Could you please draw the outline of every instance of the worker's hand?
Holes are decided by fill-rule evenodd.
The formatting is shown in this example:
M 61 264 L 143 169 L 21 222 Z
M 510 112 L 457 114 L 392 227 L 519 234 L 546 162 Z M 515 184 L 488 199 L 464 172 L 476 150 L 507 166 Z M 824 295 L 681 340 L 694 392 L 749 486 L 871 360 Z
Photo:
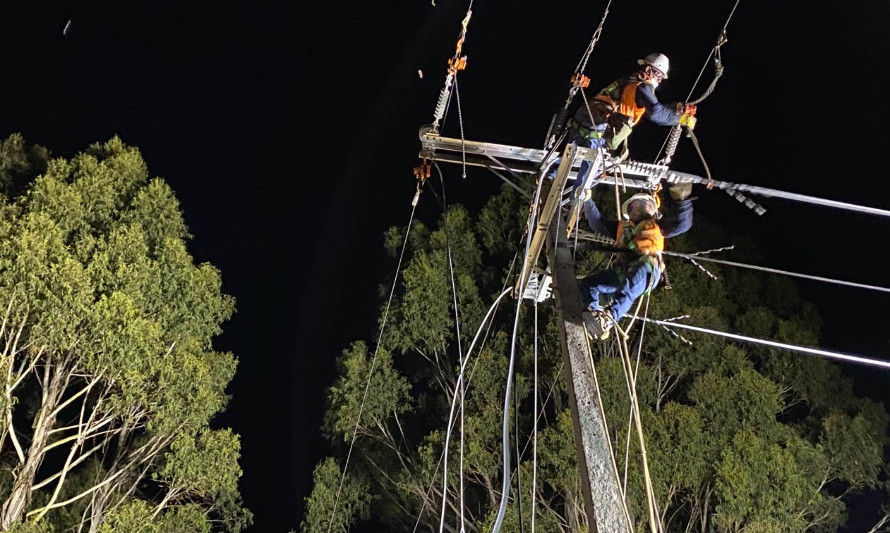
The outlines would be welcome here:
M 679 124 L 686 127 L 690 130 L 694 130 L 697 120 L 695 116 L 690 114 L 685 113 L 681 115 L 679 120 Z
M 695 115 L 697 110 L 697 106 L 694 104 L 685 104 L 684 106 L 683 113 L 685 114 L 694 116 Z
M 669 192 L 670 196 L 673 200 L 678 201 L 685 200 L 690 197 L 692 190 L 692 183 L 677 183 L 669 185 Z

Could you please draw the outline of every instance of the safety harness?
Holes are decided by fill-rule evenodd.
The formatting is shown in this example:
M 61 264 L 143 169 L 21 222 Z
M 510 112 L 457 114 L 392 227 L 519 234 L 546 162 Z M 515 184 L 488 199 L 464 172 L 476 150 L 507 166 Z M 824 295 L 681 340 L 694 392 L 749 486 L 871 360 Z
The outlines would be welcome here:
M 664 249 L 664 238 L 660 228 L 654 219 L 650 218 L 635 224 L 630 221 L 619 221 L 618 228 L 617 242 L 638 253 L 639 257 L 634 260 L 650 267 L 651 274 L 648 280 L 646 294 L 658 285 L 662 272 L 666 269 L 661 253 Z

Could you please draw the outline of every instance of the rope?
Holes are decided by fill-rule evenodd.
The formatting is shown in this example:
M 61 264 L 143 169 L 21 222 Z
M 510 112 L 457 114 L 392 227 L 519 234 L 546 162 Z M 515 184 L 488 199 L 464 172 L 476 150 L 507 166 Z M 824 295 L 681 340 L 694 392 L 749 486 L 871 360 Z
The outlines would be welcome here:
M 344 466 L 339 483 L 327 530 L 330 533 L 339 503 L 340 497 L 356 439 L 363 411 L 377 359 L 391 304 L 398 279 L 416 209 L 416 203 L 413 203 L 412 208 L 396 268 L 396 270 L 385 309 L 369 371 L 351 439 Z
M 635 379 L 627 345 L 625 340 L 626 336 L 611 314 L 606 314 L 613 322 L 617 332 L 619 351 L 627 383 L 631 405 L 631 409 L 637 433 L 641 454 L 649 517 L 649 522 L 652 533 L 658 533 L 663 529 L 659 521 L 660 516 L 657 505 L 649 471 L 647 454 L 639 407 L 639 400 L 636 392 Z
M 709 186 L 713 181 L 713 179 L 708 165 L 704 156 L 702 152 L 697 138 L 693 131 L 687 128 L 687 137 L 691 140 L 694 147 L 699 157 L 705 171 Z
M 630 446 L 630 437 L 633 413 L 630 411 L 629 416 L 627 434 L 623 484 L 623 489 L 626 495 Z M 645 322 L 642 322 L 634 371 L 632 375 L 632 384 L 635 389 L 636 383 L 641 358 L 641 354 L 645 331 Z M 651 293 L 646 292 L 646 305 L 643 318 L 647 319 Z M 626 328 L 629 332 L 632 323 Z M 637 318 L 635 314 L 633 321 Z
M 646 318 L 645 321 L 664 326 L 689 330 L 723 337 L 735 340 L 768 346 L 786 350 L 864 365 L 890 369 L 890 361 L 861 356 L 790 344 L 772 340 L 755 338 L 748 336 L 719 331 L 681 323 Z
M 720 47 L 726 43 L 726 32 L 730 22 L 739 4 L 740 0 L 736 0 L 718 36 L 716 45 L 711 49 L 684 102 L 689 102 L 712 57 L 717 54 L 719 59 Z M 702 96 L 693 102 L 689 103 L 698 104 L 712 93 L 717 81 L 722 76 L 723 70 L 722 63 L 718 58 L 716 69 L 715 77 L 711 84 Z M 670 137 L 670 132 L 669 135 L 662 144 L 655 159 L 659 160 L 667 142 Z
M 456 340 L 458 351 L 458 360 L 463 362 L 463 356 L 461 344 L 461 335 L 457 291 L 454 276 L 453 260 L 450 246 L 447 201 L 444 177 L 437 162 L 436 167 L 438 171 L 442 190 L 442 199 L 445 229 L 445 237 L 450 279 L 452 291 L 455 320 Z M 465 387 L 458 387 L 460 394 L 460 438 L 459 469 L 460 519 L 461 531 L 465 530 L 464 503 L 464 408 Z M 443 531 L 445 512 L 445 495 L 447 491 L 447 486 L 443 491 L 442 512 L 440 522 L 440 533 Z M 444 459 L 444 483 L 447 483 L 448 471 L 447 447 Z
M 610 435 L 606 418 L 595 365 L 593 357 L 593 350 L 590 343 L 592 338 L 588 335 L 585 335 L 587 350 L 588 360 L 597 398 L 597 403 L 604 428 L 605 435 Z M 609 452 L 609 456 L 611 460 L 613 471 L 616 477 L 616 482 L 618 482 L 618 470 L 614 451 L 612 447 L 612 442 L 610 438 L 606 438 L 605 442 Z M 628 508 L 626 498 L 621 498 L 622 510 L 625 517 L 626 523 L 631 528 L 633 523 L 630 517 L 630 512 Z M 589 517 L 588 521 L 592 522 L 595 517 Z M 616 327 L 620 332 L 620 327 Z

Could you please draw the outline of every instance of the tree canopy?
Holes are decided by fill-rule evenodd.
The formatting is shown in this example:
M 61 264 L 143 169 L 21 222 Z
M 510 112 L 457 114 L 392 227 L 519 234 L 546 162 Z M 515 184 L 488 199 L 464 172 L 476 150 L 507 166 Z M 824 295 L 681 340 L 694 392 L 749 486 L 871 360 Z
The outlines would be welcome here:
M 691 346 L 649 324 L 643 336 L 637 385 L 654 489 L 663 522 L 669 531 L 834 531 L 845 522 L 847 504 L 865 491 L 881 490 L 887 479 L 885 460 L 888 418 L 882 404 L 854 395 L 851 381 L 835 363 L 690 333 Z M 357 341 L 338 357 L 340 373 L 328 392 L 328 410 L 322 430 L 331 441 L 332 456 L 318 463 L 302 526 L 304 531 L 348 531 L 352 525 L 367 521 L 392 530 L 438 530 L 442 497 L 442 465 L 447 421 L 459 365 L 458 341 L 465 352 L 493 298 L 512 280 L 511 261 L 519 243 L 528 205 L 506 186 L 475 215 L 460 206 L 450 206 L 433 228 L 418 222 L 410 233 L 405 262 L 386 330 L 379 348 Z M 528 526 L 534 508 L 536 527 L 543 531 L 587 531 L 554 311 L 550 302 L 538 305 L 538 390 L 533 390 L 533 307 L 525 305 L 521 317 L 516 392 L 518 426 L 513 437 L 513 490 L 505 529 L 518 532 L 520 519 Z M 647 303 L 649 316 L 666 318 L 689 314 L 698 325 L 805 344 L 818 344 L 821 323 L 814 307 L 800 299 L 793 284 L 784 279 L 713 267 L 717 281 L 704 276 L 696 266 L 676 260 L 668 265 L 673 291 L 655 291 Z M 505 305 L 484 333 L 485 343 L 470 356 L 463 428 L 463 511 L 470 532 L 489 527 L 500 497 L 501 423 L 513 305 Z M 608 344 L 601 344 L 595 366 L 619 471 L 627 470 L 627 496 L 633 521 L 642 528 L 647 518 L 638 446 L 628 439 L 629 402 L 621 362 Z M 457 427 L 451 439 L 444 525 L 447 531 L 459 531 L 460 460 Z M 674 239 L 673 248 L 691 250 L 727 243 L 728 235 L 717 228 L 698 224 L 690 235 Z M 535 393 L 543 406 L 538 423 L 535 503 L 531 498 L 533 403 Z M 596 251 L 577 255 L 578 275 L 601 268 L 608 258 Z M 406 229 L 393 227 L 384 235 L 385 248 L 395 257 Z M 461 332 L 456 332 L 448 253 L 452 256 Z M 358 434 L 346 474 L 342 479 L 344 458 L 355 427 Z M 370 387 L 360 420 L 357 415 L 366 382 Z M 753 245 L 734 238 L 739 248 L 756 251 Z M 636 353 L 638 333 L 629 340 Z M 373 376 L 368 374 L 376 352 Z
M 50 157 L 48 150 L 25 143 L 19 134 L 0 142 L 0 375 L 4 376 L 0 405 L 0 531 L 240 531 L 250 520 L 250 513 L 241 507 L 238 492 L 240 441 L 230 430 L 211 428 L 211 419 L 228 403 L 225 388 L 235 373 L 236 357 L 213 349 L 212 340 L 235 309 L 233 299 L 221 291 L 220 273 L 210 263 L 197 264 L 187 250 L 189 236 L 175 193 L 161 178 L 151 178 L 140 152 L 116 137 L 93 145 L 70 159 Z

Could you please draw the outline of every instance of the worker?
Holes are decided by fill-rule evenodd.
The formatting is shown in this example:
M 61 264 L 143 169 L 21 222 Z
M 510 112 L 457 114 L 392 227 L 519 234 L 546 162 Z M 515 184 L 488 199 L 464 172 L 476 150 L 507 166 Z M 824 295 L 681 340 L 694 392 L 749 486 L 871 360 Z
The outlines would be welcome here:
M 628 154 L 627 141 L 634 126 L 645 116 L 654 123 L 665 126 L 683 125 L 692 129 L 695 125 L 696 105 L 679 103 L 661 104 L 655 94 L 655 90 L 663 80 L 668 78 L 669 59 L 662 53 L 651 53 L 636 62 L 641 66 L 636 72 L 613 82 L 594 96 L 585 98 L 572 119 L 568 120 L 566 142 L 594 149 L 605 148 L 615 156 L 626 158 Z M 590 170 L 590 161 L 582 161 L 575 184 L 576 195 L 584 183 Z M 558 164 L 554 162 L 549 174 L 550 178 L 554 177 Z
M 616 243 L 632 252 L 630 257 L 619 256 L 619 262 L 615 267 L 594 273 L 581 281 L 580 288 L 582 302 L 586 308 L 582 315 L 586 327 L 595 339 L 603 340 L 608 338 L 611 326 L 627 313 L 637 298 L 658 285 L 664 271 L 663 253 L 665 239 L 684 233 L 690 229 L 692 224 L 692 214 L 691 183 L 672 185 L 669 189 L 669 200 L 665 202 L 664 216 L 660 214 L 657 196 L 646 193 L 636 194 L 622 204 L 622 221 L 610 221 L 603 218 L 594 204 L 588 215 L 595 218 L 587 220 L 596 232 L 617 235 Z
M 669 126 L 680 124 L 694 127 L 696 106 L 678 102 L 666 105 L 659 102 L 654 90 L 668 77 L 669 59 L 662 53 L 651 53 L 637 61 L 641 68 L 630 75 L 615 81 L 591 98 L 584 98 L 590 105 L 582 104 L 569 122 L 569 138 L 592 148 L 605 147 L 615 155 L 625 157 L 627 153 L 627 140 L 633 128 L 644 116 L 658 125 Z

